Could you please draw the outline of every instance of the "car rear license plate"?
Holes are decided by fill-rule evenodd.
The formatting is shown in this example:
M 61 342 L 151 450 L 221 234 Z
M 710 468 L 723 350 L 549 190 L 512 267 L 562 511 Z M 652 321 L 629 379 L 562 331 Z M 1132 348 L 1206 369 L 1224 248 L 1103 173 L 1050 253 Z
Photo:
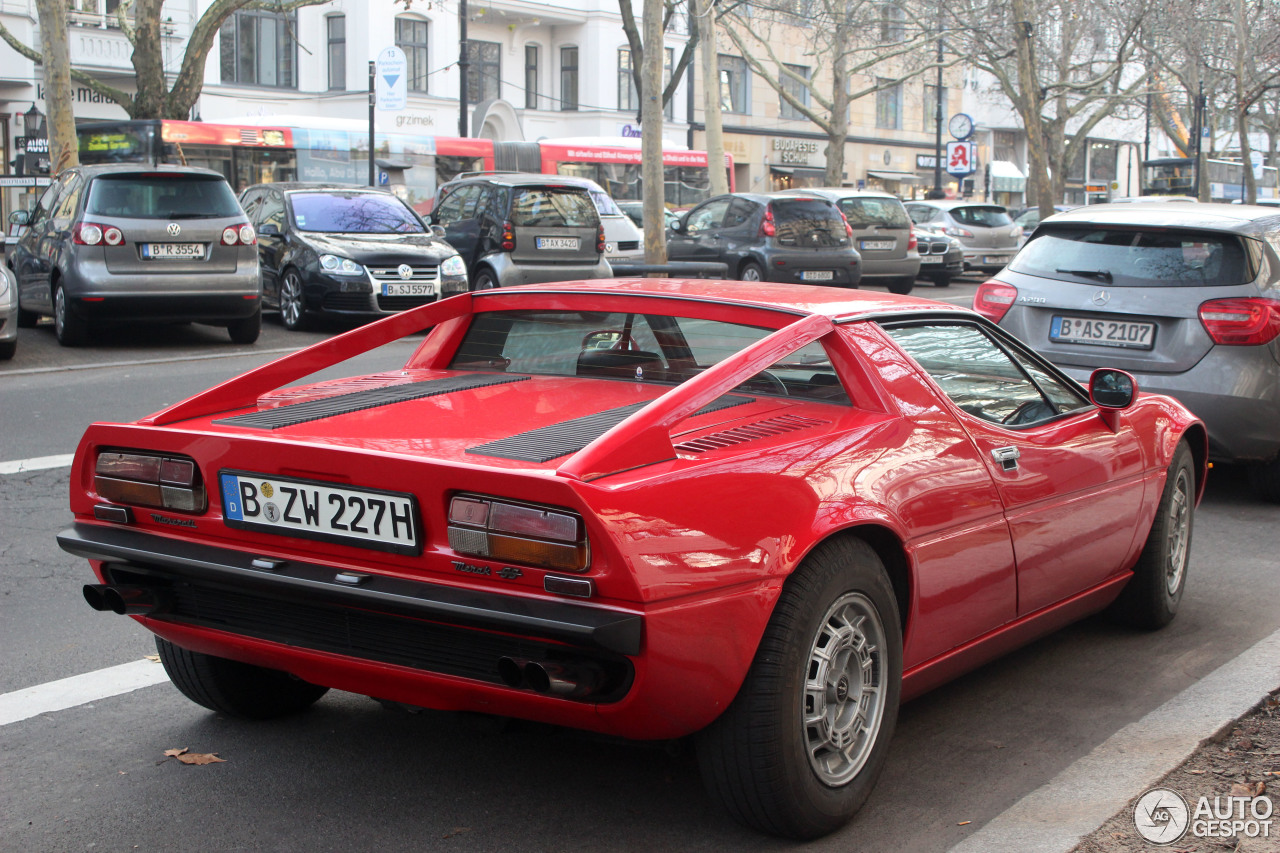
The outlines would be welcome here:
M 895 241 L 891 240 L 862 240 L 859 247 L 863 250 L 892 250 L 895 246 Z
M 578 250 L 580 243 L 579 238 L 574 237 L 570 238 L 562 237 L 536 237 L 536 247 L 541 250 L 543 249 L 560 250 Z
M 941 264 L 944 260 L 943 256 L 926 255 L 921 257 L 922 264 Z
M 812 270 L 808 271 L 802 271 L 801 275 L 801 279 L 805 281 L 828 281 L 833 279 L 834 275 L 833 271 L 827 270 Z
M 143 258 L 160 260 L 169 259 L 182 259 L 203 258 L 205 253 L 205 246 L 201 243 L 141 243 L 141 253 Z
M 224 522 L 226 526 L 347 544 L 383 551 L 415 555 L 420 553 L 419 515 L 415 497 L 411 494 L 335 485 L 331 483 L 236 471 L 221 471 L 219 477 Z
M 1150 349 L 1154 346 L 1155 323 L 1100 320 L 1054 316 L 1051 322 L 1049 339 L 1056 342 L 1139 349 Z
M 986 255 L 983 260 L 983 264 L 1006 264 L 1010 259 L 1008 255 Z
M 435 285 L 430 283 L 383 283 L 381 295 L 386 296 L 408 296 L 435 295 Z

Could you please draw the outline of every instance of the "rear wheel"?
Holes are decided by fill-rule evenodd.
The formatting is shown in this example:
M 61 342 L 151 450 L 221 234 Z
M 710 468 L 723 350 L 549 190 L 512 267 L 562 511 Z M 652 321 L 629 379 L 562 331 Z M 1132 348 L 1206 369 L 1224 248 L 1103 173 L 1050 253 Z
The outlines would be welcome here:
M 71 308 L 70 300 L 61 284 L 55 284 L 54 299 L 54 329 L 56 338 L 62 346 L 73 347 L 82 345 L 88 339 L 88 325 L 86 321 L 76 315 Z
M 1184 590 L 1192 537 L 1196 487 L 1192 455 L 1185 441 L 1179 443 L 1169 467 L 1166 482 L 1149 535 L 1134 570 L 1134 575 L 1108 612 L 1117 621 L 1137 628 L 1156 629 L 1168 624 L 1175 616 Z
M 17 325 L 21 328 L 34 328 L 37 324 L 41 315 L 39 312 L 30 311 L 19 307 L 17 317 Z
M 491 270 L 486 268 L 479 271 L 478 272 L 472 289 L 476 291 L 494 289 L 499 286 L 498 282 Z
M 328 688 L 308 683 L 284 672 L 259 667 L 184 649 L 158 637 L 156 643 L 160 658 L 166 672 L 177 689 L 190 700 L 211 710 L 231 716 L 250 719 L 268 719 L 299 713 L 313 704 L 327 692 Z
M 260 334 L 262 321 L 262 312 L 260 306 L 251 317 L 229 322 L 227 328 L 229 336 L 234 343 L 241 344 L 251 344 L 257 341 Z
M 723 715 L 699 735 L 698 758 L 706 788 L 736 820 L 759 831 L 796 839 L 813 839 L 831 832 L 847 822 L 866 800 L 884 764 L 896 722 L 901 682 L 901 635 L 895 594 L 879 558 L 865 542 L 853 538 L 828 541 L 815 550 L 787 581 L 740 692 Z
M 902 295 L 909 294 L 913 288 L 914 284 L 914 277 L 900 277 L 889 280 L 887 287 L 890 293 Z
M 739 274 L 740 281 L 764 281 L 763 269 L 757 264 L 753 262 L 748 262 L 742 268 Z
M 932 280 L 935 286 L 940 287 L 948 287 L 951 283 L 951 274 L 945 274 L 935 275 Z
M 297 331 L 305 329 L 307 325 L 307 319 L 302 279 L 296 270 L 288 269 L 281 279 L 279 295 L 279 308 L 283 325 L 291 331 Z
M 16 352 L 17 340 L 0 342 L 0 361 L 12 359 Z
M 1270 462 L 1249 468 L 1250 481 L 1255 491 L 1261 498 L 1275 502 L 1280 502 L 1280 456 Z

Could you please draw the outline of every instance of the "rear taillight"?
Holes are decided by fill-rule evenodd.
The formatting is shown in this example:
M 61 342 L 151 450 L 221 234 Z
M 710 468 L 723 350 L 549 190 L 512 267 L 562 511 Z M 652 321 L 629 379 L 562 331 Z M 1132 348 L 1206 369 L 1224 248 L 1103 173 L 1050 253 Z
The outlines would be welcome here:
M 996 323 L 1000 321 L 1014 303 L 1017 297 L 1017 289 L 1011 285 L 994 279 L 987 281 L 980 285 L 975 294 L 972 309 Z
M 846 217 L 843 211 L 840 211 L 841 218 L 845 228 L 846 234 L 849 238 L 853 238 L 853 230 L 851 226 L 848 222 Z
M 222 245 L 233 246 L 239 244 L 238 229 L 232 226 L 228 226 L 222 231 L 221 241 Z
M 606 241 L 604 228 L 602 224 L 598 229 L 597 248 L 597 253 L 603 254 L 606 250 Z
M 918 244 L 918 239 L 913 227 L 909 227 L 909 234 L 907 246 L 907 250 L 909 251 L 917 248 Z
M 974 233 L 966 229 L 955 226 L 948 226 L 943 229 L 944 233 L 950 236 L 960 238 L 974 238 Z
M 513 251 L 516 247 L 514 225 L 509 221 L 505 221 L 502 226 L 501 247 L 502 251 Z
M 240 225 L 239 232 L 239 240 L 242 245 L 252 245 L 256 244 L 256 233 L 253 227 L 248 224 Z
M 74 226 L 72 234 L 73 242 L 77 244 L 93 246 L 105 244 L 113 247 L 123 245 L 126 241 L 122 231 L 117 226 L 99 224 L 88 222 L 82 222 Z
M 1253 297 L 1212 300 L 1199 306 L 1199 319 L 1215 344 L 1241 346 L 1266 344 L 1280 336 L 1280 301 Z
M 584 525 L 580 516 L 562 509 L 517 503 L 473 495 L 457 495 L 450 502 L 447 533 L 450 546 L 456 553 L 565 571 L 583 571 L 588 568 L 590 556 Z
M 245 224 L 240 226 L 229 226 L 224 229 L 221 236 L 221 244 L 226 246 L 245 245 L 252 245 L 256 243 L 256 235 L 252 226 Z
M 102 498 L 117 503 L 156 507 L 185 512 L 203 512 L 207 506 L 207 495 L 195 462 L 190 458 L 178 456 L 163 456 L 144 453 L 106 451 L 99 454 L 96 462 L 94 489 Z
M 776 235 L 776 230 L 773 213 L 771 205 L 765 207 L 764 219 L 760 228 L 760 236 L 767 236 L 771 237 Z

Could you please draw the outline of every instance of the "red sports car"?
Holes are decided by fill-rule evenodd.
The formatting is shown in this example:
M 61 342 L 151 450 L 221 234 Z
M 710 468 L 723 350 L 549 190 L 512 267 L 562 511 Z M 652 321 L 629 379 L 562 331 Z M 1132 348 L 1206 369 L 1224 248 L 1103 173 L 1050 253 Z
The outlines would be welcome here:
M 1206 472 L 1205 427 L 1173 399 L 1139 393 L 1127 373 L 1099 369 L 1086 390 L 974 312 L 924 300 L 828 288 L 704 281 L 615 280 L 502 289 L 461 295 L 359 328 L 252 371 L 135 423 L 91 425 L 79 446 L 70 483 L 75 525 L 58 537 L 63 549 L 88 558 L 100 582 L 84 587 L 93 608 L 131 615 L 153 633 L 173 684 L 196 703 L 223 713 L 261 719 L 304 710 L 331 687 L 405 704 L 525 718 L 640 739 L 695 737 L 708 790 L 738 820 L 769 833 L 808 839 L 840 827 L 864 801 L 884 763 L 899 703 L 1031 639 L 1104 608 L 1135 626 L 1158 627 L 1172 619 L 1184 589 L 1193 520 Z M 430 328 L 401 370 L 284 387 L 352 356 Z

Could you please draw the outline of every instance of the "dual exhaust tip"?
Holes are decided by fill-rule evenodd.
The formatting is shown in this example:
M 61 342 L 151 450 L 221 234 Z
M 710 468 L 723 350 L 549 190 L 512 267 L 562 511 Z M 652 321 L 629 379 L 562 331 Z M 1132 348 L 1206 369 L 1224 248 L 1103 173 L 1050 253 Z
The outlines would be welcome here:
M 603 682 L 603 672 L 599 667 L 589 663 L 559 663 L 543 661 L 533 661 L 502 656 L 498 662 L 499 676 L 507 686 L 515 688 L 527 688 L 539 693 L 548 694 L 566 698 L 583 698 L 598 690 Z
M 87 603 L 95 610 L 103 612 L 112 612 L 123 615 L 138 615 L 158 612 L 166 609 L 168 602 L 164 596 L 155 590 L 138 586 L 122 586 L 99 584 L 84 585 L 82 592 Z

